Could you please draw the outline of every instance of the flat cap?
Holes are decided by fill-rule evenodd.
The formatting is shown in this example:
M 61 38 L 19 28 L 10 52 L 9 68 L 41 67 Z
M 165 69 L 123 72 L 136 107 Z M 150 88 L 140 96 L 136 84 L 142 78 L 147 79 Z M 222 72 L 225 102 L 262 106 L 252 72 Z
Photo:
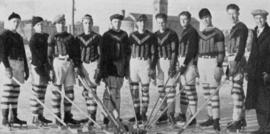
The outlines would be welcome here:
M 65 15 L 63 14 L 59 14 L 61 15 L 57 15 L 53 20 L 53 24 L 59 23 L 65 20 Z
M 137 19 L 137 21 L 147 21 L 147 16 L 144 14 L 140 15 Z
M 254 16 L 258 15 L 265 16 L 266 17 L 269 13 L 265 10 L 261 9 L 257 9 L 253 11 L 250 13 Z
M 12 13 L 8 18 L 8 20 L 10 20 L 14 18 L 21 19 L 20 15 L 14 12 L 12 12 Z
M 122 20 L 124 19 L 123 15 L 118 14 L 114 14 L 110 16 L 110 17 L 111 22 L 113 19 L 117 19 Z
M 201 19 L 206 16 L 211 16 L 211 14 L 209 10 L 210 9 L 204 8 L 202 8 L 199 12 L 199 18 Z
M 33 16 L 32 19 L 32 26 L 34 26 L 38 23 L 44 20 L 43 19 L 43 18 L 39 16 Z

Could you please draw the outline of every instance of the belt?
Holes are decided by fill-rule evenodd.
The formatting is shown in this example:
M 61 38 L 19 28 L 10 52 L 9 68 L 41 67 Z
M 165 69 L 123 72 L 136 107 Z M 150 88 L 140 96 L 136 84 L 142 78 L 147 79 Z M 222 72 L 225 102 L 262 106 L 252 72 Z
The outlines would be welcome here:
M 70 61 L 70 58 L 67 58 L 57 57 L 59 60 Z
M 144 60 L 148 60 L 149 58 L 140 57 L 132 56 L 131 59 L 135 59 Z
M 20 57 L 15 58 L 9 57 L 8 59 L 12 60 L 23 61 L 24 61 L 24 58 Z
M 199 58 L 209 59 L 218 57 L 216 56 L 199 56 Z
M 236 54 L 228 54 L 227 56 L 229 57 L 234 56 L 236 56 Z

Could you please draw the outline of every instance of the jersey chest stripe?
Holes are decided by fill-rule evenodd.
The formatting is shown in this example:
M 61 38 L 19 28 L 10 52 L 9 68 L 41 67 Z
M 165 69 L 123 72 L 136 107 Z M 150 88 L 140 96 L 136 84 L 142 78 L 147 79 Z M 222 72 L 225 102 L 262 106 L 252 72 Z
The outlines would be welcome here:
M 216 35 L 216 33 L 215 32 L 207 36 L 202 33 L 203 32 L 198 32 L 200 37 L 204 40 L 208 40 L 209 39 Z
M 88 41 L 85 40 L 81 37 L 79 37 L 79 40 L 83 42 L 82 43 L 86 46 L 95 39 L 96 35 L 94 35 L 94 36 L 87 40 Z
M 162 38 L 163 39 L 158 38 L 158 41 L 160 45 L 164 43 L 168 38 L 170 34 L 170 32 L 166 34 L 167 35 Z
M 150 35 L 147 36 L 140 40 L 138 37 L 133 34 L 132 35 L 132 36 L 140 46 L 142 44 L 150 38 Z
M 120 42 L 124 37 L 126 35 L 122 34 L 120 37 L 110 34 L 109 34 L 112 38 Z

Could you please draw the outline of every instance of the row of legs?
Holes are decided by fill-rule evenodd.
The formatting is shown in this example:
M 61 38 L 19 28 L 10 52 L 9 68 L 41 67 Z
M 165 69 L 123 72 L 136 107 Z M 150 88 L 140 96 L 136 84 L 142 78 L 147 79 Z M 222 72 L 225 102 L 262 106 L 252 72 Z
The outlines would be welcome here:
M 1 105 L 3 117 L 3 124 L 7 124 L 9 111 L 10 108 L 13 114 L 13 118 L 17 119 L 17 111 L 18 97 L 20 90 L 18 85 L 4 85 L 2 97 L 1 101 Z M 142 84 L 142 103 L 140 103 L 139 88 L 139 83 L 130 83 L 131 91 L 133 98 L 134 102 L 134 107 L 137 117 L 138 118 L 142 117 L 146 118 L 146 114 L 148 110 L 149 100 L 149 84 Z M 195 85 L 184 85 L 183 91 L 180 96 L 180 103 L 181 113 L 185 114 L 188 108 L 189 108 L 192 115 L 197 111 L 197 102 L 198 100 Z M 244 96 L 243 89 L 241 81 L 233 81 L 233 85 L 232 94 L 234 104 L 233 113 L 233 121 L 238 121 L 244 118 Z M 116 106 L 119 111 L 120 107 L 120 87 L 109 87 L 110 91 L 106 90 L 108 95 L 104 94 L 104 103 L 110 110 L 114 109 L 111 101 L 108 100 L 112 99 L 116 102 Z M 212 98 L 207 107 L 209 117 L 214 120 L 220 118 L 220 108 L 219 95 L 217 94 L 212 97 Z M 161 98 L 165 97 L 167 93 L 167 98 L 164 104 L 161 109 L 162 109 L 168 104 L 175 101 L 174 100 L 176 92 L 175 87 L 168 86 L 164 88 L 164 85 L 158 85 L 159 93 Z M 61 91 L 61 86 L 54 86 L 52 93 L 52 104 L 53 112 L 61 118 L 60 110 L 61 102 L 61 94 L 57 90 Z M 85 90 L 83 93 L 83 95 L 86 101 L 88 111 L 92 118 L 95 119 L 97 105 L 92 95 Z M 34 98 L 30 98 L 30 103 L 33 116 L 39 118 L 43 117 L 43 108 Z M 40 85 L 33 85 L 32 91 L 34 96 L 44 103 L 45 94 L 46 90 L 46 86 Z M 72 104 L 66 100 L 64 100 L 64 119 L 68 120 L 72 119 L 71 108 Z M 212 87 L 208 84 L 203 84 L 204 96 L 206 100 L 210 95 L 215 91 L 217 87 Z M 65 94 L 70 100 L 74 100 L 74 93 L 72 85 L 71 87 L 64 87 Z M 169 107 L 167 111 L 168 115 L 174 115 L 175 106 L 174 104 Z

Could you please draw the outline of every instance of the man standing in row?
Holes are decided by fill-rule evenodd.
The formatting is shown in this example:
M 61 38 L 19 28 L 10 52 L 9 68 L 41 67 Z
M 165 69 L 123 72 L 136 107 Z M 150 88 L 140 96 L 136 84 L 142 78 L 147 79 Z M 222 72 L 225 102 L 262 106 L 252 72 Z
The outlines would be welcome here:
M 167 27 L 167 15 L 162 13 L 158 13 L 155 17 L 159 28 L 157 32 L 155 32 L 155 36 L 157 37 L 158 43 L 158 55 L 159 57 L 157 65 L 157 83 L 159 90 L 159 97 L 163 99 L 166 95 L 167 94 L 166 100 L 164 104 L 161 109 L 162 111 L 166 106 L 166 105 L 171 103 L 173 104 L 169 106 L 167 113 L 166 112 L 159 118 L 158 123 L 162 122 L 167 121 L 169 115 L 169 119 L 170 123 L 174 124 L 175 122 L 174 116 L 175 112 L 175 107 L 174 100 L 176 93 L 175 86 L 176 88 L 176 68 L 177 58 L 178 50 L 177 52 L 179 41 L 178 36 L 176 32 L 172 30 Z M 168 80 L 169 79 L 168 83 L 164 82 Z
M 233 100 L 233 112 L 232 121 L 227 127 L 230 131 L 235 132 L 240 129 L 241 129 L 241 127 L 246 125 L 245 117 L 244 102 L 245 97 L 243 88 L 244 74 L 244 68 L 246 64 L 245 53 L 246 44 L 248 35 L 248 30 L 247 26 L 243 23 L 239 21 L 239 12 L 240 8 L 237 5 L 233 4 L 229 4 L 227 7 L 227 12 L 233 24 L 233 26 L 230 32 L 228 44 L 227 43 L 228 69 L 229 77 L 232 77 L 232 89 L 231 93 Z
M 17 124 L 22 125 L 28 123 L 25 121 L 21 121 L 23 120 L 18 119 L 17 109 L 18 105 L 18 99 L 20 92 L 20 88 L 19 84 L 15 82 L 12 78 L 16 78 L 19 82 L 24 83 L 24 80 L 27 80 L 29 76 L 29 72 L 26 55 L 24 46 L 23 39 L 17 31 L 19 25 L 21 20 L 21 18 L 18 14 L 14 13 L 13 13 L 8 17 L 9 23 L 9 29 L 4 31 L 1 35 L 1 47 L 3 48 L 2 53 L 3 51 L 2 60 L 2 71 L 4 75 L 2 77 L 3 87 L 3 91 L 1 95 L 1 100 L 2 118 L 2 122 L 3 126 L 7 127 L 11 124 Z M 13 114 L 13 119 L 9 121 L 8 119 L 9 113 L 9 111 L 10 107 Z
M 247 68 L 248 76 L 248 85 L 247 89 L 246 108 L 247 110 L 254 109 L 256 110 L 257 118 L 258 123 L 260 128 L 253 134 L 270 134 L 270 45 L 269 47 L 270 41 L 270 28 L 267 22 L 267 17 L 268 13 L 267 11 L 258 9 L 253 11 L 252 14 L 254 18 L 256 25 L 257 25 L 254 31 L 254 39 L 251 50 L 250 56 L 248 62 L 248 70 Z
M 143 14 L 138 17 L 136 22 L 138 30 L 130 34 L 130 47 L 131 51 L 130 68 L 130 88 L 133 100 L 134 107 L 136 115 L 136 117 L 139 122 L 142 121 L 144 122 L 148 120 L 146 114 L 148 109 L 149 101 L 149 88 L 150 78 L 154 79 L 156 72 L 155 73 L 157 58 L 157 41 L 155 37 L 152 33 L 145 29 L 147 21 L 147 17 Z M 140 95 L 139 84 L 141 84 L 141 90 L 142 98 L 140 98 Z M 133 122 L 135 121 L 135 118 L 131 118 L 130 121 Z M 141 99 L 142 101 L 142 108 L 140 105 Z
M 191 112 L 191 116 L 194 115 L 197 110 L 197 102 L 198 100 L 196 88 L 196 77 L 198 76 L 197 65 L 197 60 L 199 37 L 197 31 L 190 23 L 191 19 L 191 15 L 188 11 L 184 11 L 179 14 L 180 23 L 184 30 L 181 34 L 181 38 L 180 43 L 178 50 L 179 53 L 178 58 L 179 65 L 180 69 L 180 74 L 184 77 L 181 77 L 180 84 L 180 91 L 183 86 L 183 90 L 180 95 L 180 106 L 181 112 L 177 118 L 177 120 L 180 125 L 184 125 L 186 121 L 186 113 L 188 106 Z M 196 119 L 195 119 L 189 124 L 191 125 L 195 125 L 196 123 Z
M 80 47 L 81 53 L 82 69 L 84 76 L 84 77 L 90 81 L 92 85 L 91 86 L 93 90 L 93 93 L 96 94 L 96 89 L 99 84 L 101 79 L 100 72 L 100 46 L 102 42 L 101 37 L 101 36 L 93 31 L 93 19 L 91 15 L 87 14 L 83 16 L 82 20 L 83 28 L 84 32 L 77 37 L 77 41 Z M 83 97 L 85 98 L 89 115 L 95 122 L 96 120 L 97 104 L 93 97 L 94 96 L 90 93 L 89 93 L 87 89 L 84 89 L 83 93 Z M 90 128 L 94 125 L 93 122 L 89 122 L 88 127 Z
M 219 131 L 220 131 L 220 126 L 219 122 L 220 118 L 220 107 L 219 92 L 216 92 L 217 88 L 220 86 L 221 78 L 223 74 L 223 70 L 222 67 L 225 55 L 224 35 L 223 35 L 222 31 L 216 28 L 212 25 L 212 18 L 211 14 L 209 10 L 205 8 L 202 8 L 199 13 L 199 17 L 201 20 L 204 27 L 204 29 L 198 34 L 200 35 L 199 46 L 198 57 L 199 55 L 198 62 L 198 68 L 200 76 L 200 83 L 202 86 L 204 94 L 204 98 L 207 99 L 212 95 L 213 95 L 208 105 L 208 113 L 209 119 L 199 125 L 203 127 L 205 127 L 213 125 L 214 130 Z
M 50 75 L 53 82 L 54 86 L 52 93 L 52 102 L 53 112 L 59 117 L 61 117 L 61 110 L 60 112 L 62 94 L 61 93 L 63 87 L 65 94 L 70 100 L 74 100 L 74 92 L 73 87 L 75 83 L 75 74 L 81 75 L 80 66 L 81 68 L 80 51 L 80 47 L 76 44 L 75 39 L 72 35 L 66 32 L 65 23 L 65 15 L 57 15 L 53 22 L 55 24 L 57 33 L 49 38 L 48 54 L 50 67 L 53 70 L 50 70 Z M 79 124 L 81 121 L 74 120 L 71 111 L 72 104 L 65 99 L 64 102 L 64 113 L 63 117 L 65 123 L 75 124 Z M 57 121 L 56 121 L 57 125 L 62 125 Z
M 40 101 L 44 103 L 46 90 L 48 84 L 49 78 L 49 68 L 47 52 L 48 47 L 48 43 L 47 43 L 49 34 L 43 33 L 43 18 L 37 16 L 32 18 L 32 26 L 34 30 L 34 33 L 31 38 L 30 41 L 29 45 L 32 57 L 31 65 L 32 85 L 32 97 L 30 97 L 30 103 L 33 116 L 32 123 L 37 125 L 40 124 L 45 124 L 52 123 L 52 121 L 45 119 L 43 115 L 43 108 L 36 100 L 36 98 L 40 100 Z
M 129 62 L 130 52 L 128 34 L 124 31 L 120 29 L 121 25 L 121 21 L 123 20 L 123 16 L 119 14 L 115 14 L 110 17 L 110 19 L 112 28 L 103 34 L 102 39 L 103 42 L 101 46 L 101 61 L 100 65 L 101 69 L 101 75 L 105 82 L 107 88 L 104 93 L 103 99 L 104 105 L 108 108 L 110 112 L 112 112 L 116 109 L 117 112 L 115 116 L 119 116 L 120 112 L 120 103 L 121 99 L 120 90 L 122 88 L 124 77 L 127 78 L 129 77 Z M 104 118 L 104 124 L 108 124 L 109 123 L 109 119 L 108 118 Z M 118 118 L 120 117 L 115 117 Z

